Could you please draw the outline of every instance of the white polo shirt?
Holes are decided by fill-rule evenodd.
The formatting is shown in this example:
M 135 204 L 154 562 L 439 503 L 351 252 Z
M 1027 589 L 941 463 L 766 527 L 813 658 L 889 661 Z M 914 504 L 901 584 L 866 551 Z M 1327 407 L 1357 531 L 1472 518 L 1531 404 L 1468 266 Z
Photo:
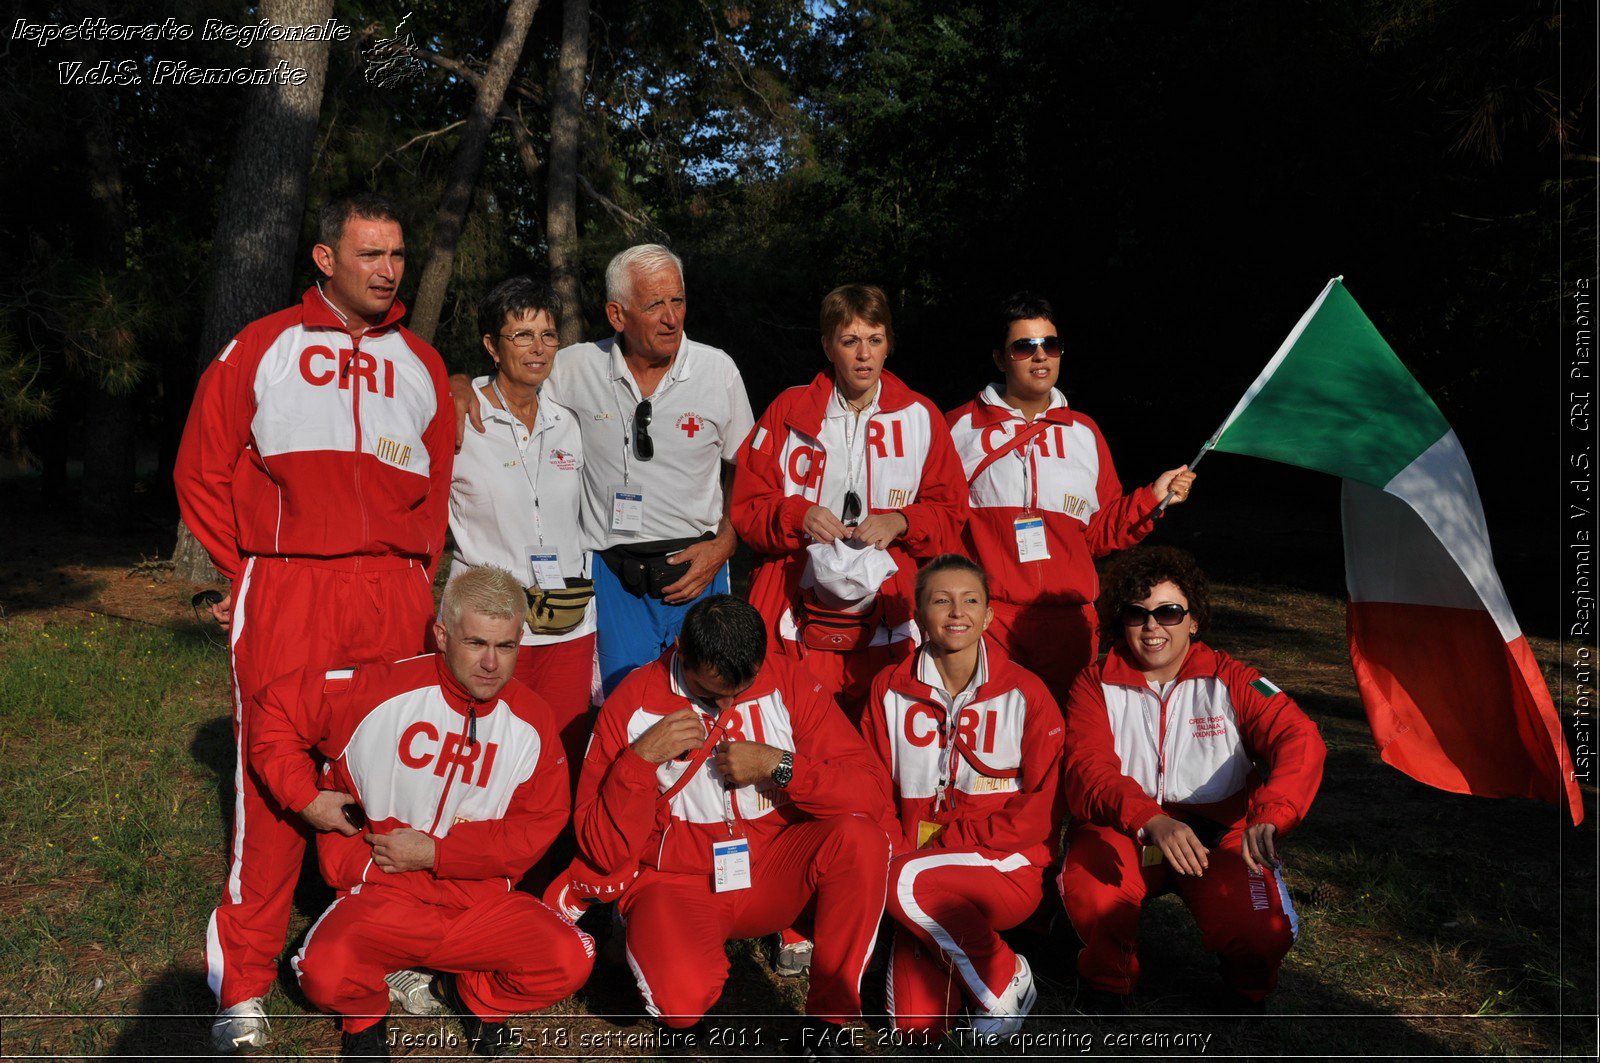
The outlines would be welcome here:
M 650 397 L 654 413 L 648 431 L 655 448 L 651 461 L 638 461 L 629 442 L 636 407 L 643 398 L 614 337 L 595 343 L 582 343 L 561 349 L 542 393 L 574 412 L 582 429 L 584 462 L 582 519 L 585 546 L 598 550 L 622 543 L 688 538 L 715 531 L 723 517 L 722 462 L 731 462 L 755 422 L 738 367 L 724 351 L 689 340 L 685 334 L 672 365 Z M 638 532 L 613 531 L 613 493 L 621 487 L 643 496 L 642 516 Z
M 584 462 L 583 440 L 576 417 L 542 392 L 532 432 L 510 412 L 496 408 L 481 392 L 491 379 L 485 375 L 472 381 L 486 432 L 467 431 L 454 465 L 450 497 L 450 528 L 457 545 L 449 577 L 453 579 L 472 566 L 488 564 L 504 568 L 526 586 L 536 585 L 529 555 L 536 549 L 559 551 L 562 576 L 590 578 L 591 556 L 580 534 L 579 518 Z M 591 599 L 583 621 L 573 631 L 558 635 L 535 635 L 524 624 L 523 645 L 544 645 L 572 640 L 596 631 L 596 607 Z
M 847 406 L 835 384 L 821 425 L 819 441 L 829 458 L 824 465 L 818 501 L 842 520 L 846 495 L 851 488 L 856 491 L 862 507 L 856 519 L 861 520 L 867 516 L 866 505 L 869 497 L 866 472 L 867 455 L 866 438 L 871 419 L 880 412 L 878 401 L 883 391 L 879 384 L 871 401 L 859 414 Z

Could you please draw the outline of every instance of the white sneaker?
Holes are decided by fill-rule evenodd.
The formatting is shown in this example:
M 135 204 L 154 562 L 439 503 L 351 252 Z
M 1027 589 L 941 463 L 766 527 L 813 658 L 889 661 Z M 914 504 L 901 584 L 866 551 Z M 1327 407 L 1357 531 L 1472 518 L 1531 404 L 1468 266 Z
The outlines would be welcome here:
M 211 1030 L 211 1044 L 214 1051 L 225 1054 L 232 1054 L 244 1049 L 258 1049 L 266 1046 L 269 1040 L 269 1024 L 263 1008 L 263 998 L 257 997 L 248 999 L 232 1006 L 218 1011 Z
M 414 969 L 403 969 L 388 974 L 385 979 L 388 986 L 390 1001 L 406 1013 L 417 1016 L 443 1015 L 446 1011 L 445 1005 L 435 995 L 432 990 L 434 976 L 430 972 Z
M 1037 994 L 1030 966 L 1022 955 L 1018 954 L 1016 971 L 1006 989 L 999 997 L 994 1007 L 985 1014 L 973 1016 L 972 1031 L 987 1037 L 1009 1038 L 1021 1032 L 1023 1021 L 1037 1001 Z
M 780 947 L 774 963 L 774 973 L 784 977 L 798 977 L 808 973 L 811 965 L 814 943 L 809 940 L 803 940 L 790 944 L 783 944 L 780 937 Z

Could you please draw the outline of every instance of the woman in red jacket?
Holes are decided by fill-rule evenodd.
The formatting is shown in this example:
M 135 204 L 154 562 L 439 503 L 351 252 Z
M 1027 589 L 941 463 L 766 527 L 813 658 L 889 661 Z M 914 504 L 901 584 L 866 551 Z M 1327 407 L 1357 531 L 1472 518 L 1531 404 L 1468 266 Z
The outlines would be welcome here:
M 1297 918 L 1281 878 L 1276 842 L 1301 822 L 1320 785 L 1326 749 L 1314 723 L 1277 687 L 1255 670 L 1196 640 L 1210 621 L 1206 579 L 1190 555 L 1171 547 L 1153 547 L 1124 554 L 1109 568 L 1100 602 L 1101 634 L 1112 646 L 1106 658 L 1081 673 L 1068 698 L 1065 791 L 1074 823 L 1059 884 L 1066 910 L 1084 946 L 1077 960 L 1086 1010 L 1119 1010 L 1138 981 L 1137 929 L 1142 901 L 1169 888 L 1178 892 L 1198 923 L 1204 947 L 1219 955 L 1231 1010 L 1258 1010 L 1276 984 L 1279 967 L 1297 932 Z M 1267 764 L 1265 782 L 1253 764 L 1257 759 Z
M 831 366 L 808 385 L 787 389 L 764 412 L 738 456 L 730 516 L 739 535 L 760 557 L 752 576 L 749 599 L 762 614 L 774 647 L 788 656 L 804 658 L 809 671 L 855 723 L 874 674 L 913 648 L 913 584 L 917 562 L 934 557 L 955 541 L 966 515 L 965 482 L 942 413 L 883 368 L 893 346 L 892 319 L 884 292 L 875 286 L 852 284 L 830 291 L 821 305 L 822 347 Z M 898 569 L 877 585 L 846 596 L 827 584 L 818 588 L 812 550 L 843 555 L 848 547 L 885 551 Z
M 1044 679 L 1058 699 L 1064 698 L 1075 676 L 1097 656 L 1095 602 L 1098 584 L 1093 560 L 1137 543 L 1151 530 L 1158 506 L 1171 491 L 1173 505 L 1187 499 L 1196 475 L 1184 466 L 1164 472 L 1151 483 L 1125 494 L 1109 450 L 1094 420 L 1069 405 L 1059 388 L 1064 348 L 1050 303 L 1032 293 L 1017 293 L 1004 301 L 997 316 L 992 361 L 1003 377 L 947 416 L 969 489 L 970 519 L 963 531 L 963 547 L 996 581 L 994 637 L 1012 657 Z
M 895 796 L 895 822 L 886 826 L 896 850 L 889 872 L 888 909 L 898 923 L 889 975 L 888 1005 L 897 1029 L 944 1033 L 964 994 L 973 1004 L 973 1029 L 987 1035 L 1008 1036 L 1017 1032 L 1037 997 L 1029 963 L 1000 940 L 998 931 L 1020 925 L 1041 905 L 1045 868 L 1052 858 L 1061 818 L 1059 789 L 1064 727 L 1058 705 L 1038 678 L 1009 660 L 984 634 L 992 617 L 985 573 L 965 556 L 945 555 L 929 563 L 917 577 L 917 620 L 926 639 L 917 654 L 876 677 L 863 723 L 864 735 L 890 772 Z

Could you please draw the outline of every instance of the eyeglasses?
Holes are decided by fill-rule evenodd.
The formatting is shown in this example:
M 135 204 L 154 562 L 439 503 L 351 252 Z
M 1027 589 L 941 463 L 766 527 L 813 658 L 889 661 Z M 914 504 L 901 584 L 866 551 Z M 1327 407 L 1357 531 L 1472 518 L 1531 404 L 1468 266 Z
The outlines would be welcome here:
M 518 348 L 527 348 L 538 344 L 544 346 L 559 346 L 559 335 L 556 331 L 550 330 L 535 332 L 528 330 L 521 330 L 511 334 L 499 333 L 500 337 L 507 340 Z
M 1006 348 L 1011 360 L 1023 360 L 1033 357 L 1036 350 L 1042 350 L 1045 355 L 1052 358 L 1061 357 L 1062 345 L 1058 334 L 1044 337 L 1020 338 L 1011 342 Z
M 859 520 L 862 510 L 862 503 L 860 497 L 854 489 L 849 489 L 845 495 L 841 517 L 842 522 L 848 525 L 853 525 Z
M 1173 603 L 1163 604 L 1152 610 L 1131 603 L 1120 607 L 1119 616 L 1124 625 L 1130 627 L 1143 627 L 1149 618 L 1153 617 L 1161 627 L 1172 627 L 1181 623 L 1190 611 L 1186 607 Z
M 632 442 L 635 455 L 639 461 L 650 461 L 654 454 L 653 442 L 648 433 L 653 417 L 653 406 L 651 400 L 647 399 L 640 402 L 635 408 L 632 425 Z

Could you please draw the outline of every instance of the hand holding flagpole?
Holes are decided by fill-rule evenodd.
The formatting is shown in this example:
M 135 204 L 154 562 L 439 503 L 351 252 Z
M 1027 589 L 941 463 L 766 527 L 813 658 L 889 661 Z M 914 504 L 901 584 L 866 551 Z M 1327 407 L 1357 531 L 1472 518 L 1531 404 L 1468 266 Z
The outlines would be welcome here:
M 1209 439 L 1201 448 L 1194 459 L 1184 468 L 1192 472 L 1197 466 L 1211 446 L 1211 442 Z M 1164 513 L 1169 504 L 1173 502 L 1177 494 L 1176 490 L 1168 490 L 1162 501 L 1159 505 L 1156 512 L 1158 516 Z

